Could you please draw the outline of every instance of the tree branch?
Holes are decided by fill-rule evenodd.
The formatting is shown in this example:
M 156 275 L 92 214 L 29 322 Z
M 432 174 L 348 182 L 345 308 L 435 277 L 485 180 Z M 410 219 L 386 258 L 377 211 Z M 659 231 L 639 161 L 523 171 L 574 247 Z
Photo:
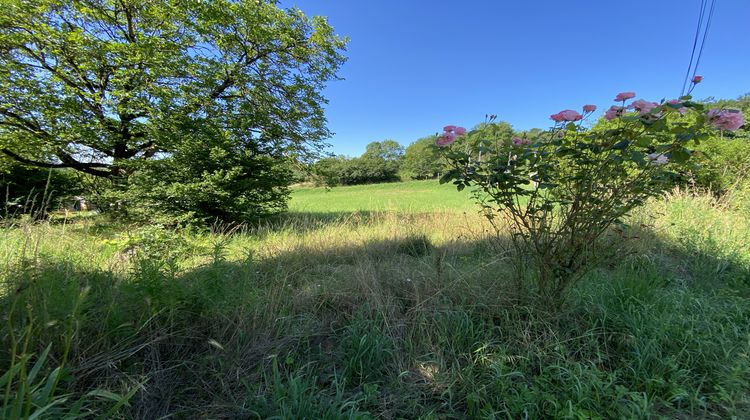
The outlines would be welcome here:
M 21 163 L 44 168 L 72 168 L 92 175 L 106 177 L 112 175 L 109 171 L 96 168 L 108 168 L 110 165 L 94 163 L 82 163 L 76 161 L 66 154 L 66 156 L 71 159 L 68 162 L 56 163 L 37 161 L 26 158 L 11 151 L 3 147 L 0 151 L 11 158 Z

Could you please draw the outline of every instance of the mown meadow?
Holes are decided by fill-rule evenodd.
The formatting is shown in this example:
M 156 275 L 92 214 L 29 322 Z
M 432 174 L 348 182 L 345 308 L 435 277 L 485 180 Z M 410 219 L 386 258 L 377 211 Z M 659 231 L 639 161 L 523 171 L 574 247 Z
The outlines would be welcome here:
M 190 417 L 217 418 L 747 418 L 750 414 L 750 199 L 739 191 L 719 197 L 679 189 L 642 207 L 608 238 L 619 243 L 615 254 L 573 286 L 561 311 L 548 310 L 520 292 L 510 261 L 501 251 L 508 238 L 494 233 L 465 192 L 430 180 L 365 186 L 295 189 L 287 215 L 255 226 L 216 225 L 209 231 L 120 225 L 100 216 L 39 222 L 17 221 L 0 229 L 3 324 L 0 349 L 2 418 L 92 416 L 129 418 Z

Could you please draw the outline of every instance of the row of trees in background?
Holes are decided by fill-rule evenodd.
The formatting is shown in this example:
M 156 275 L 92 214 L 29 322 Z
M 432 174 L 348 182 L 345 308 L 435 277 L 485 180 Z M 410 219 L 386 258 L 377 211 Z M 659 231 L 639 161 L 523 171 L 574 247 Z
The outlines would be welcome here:
M 308 179 L 318 184 L 331 186 L 363 184 L 409 180 L 437 179 L 446 167 L 446 162 L 435 146 L 436 134 L 418 139 L 405 148 L 393 139 L 368 144 L 364 153 L 358 157 L 337 156 L 320 159 L 311 166 Z M 499 143 L 509 142 L 514 135 L 534 135 L 542 130 L 533 130 L 528 133 L 515 133 L 510 124 L 503 122 L 480 124 L 467 135 L 460 138 L 459 143 L 475 144 L 482 138 L 491 138 Z
M 320 159 L 307 169 L 296 181 L 310 181 L 320 185 L 330 186 L 431 179 L 437 178 L 447 169 L 447 163 L 435 146 L 436 134 L 418 139 L 405 148 L 394 140 L 368 143 L 365 153 L 359 157 L 334 156 Z M 731 188 L 750 183 L 750 138 L 746 129 L 735 132 L 718 132 L 694 147 L 694 167 L 684 175 L 684 183 L 703 189 L 708 189 L 720 194 Z M 456 141 L 456 147 L 474 151 L 471 159 L 483 161 L 483 154 L 493 154 L 504 144 L 509 144 L 515 136 L 532 141 L 537 139 L 546 131 L 536 128 L 523 132 L 514 130 L 510 124 L 503 121 L 479 124 Z M 750 94 L 731 100 L 717 100 L 710 98 L 703 101 L 714 108 L 728 108 L 741 110 L 746 117 L 750 117 Z M 490 139 L 490 147 L 477 147 L 479 141 Z
M 311 170 L 312 179 L 329 186 L 342 185 L 351 185 L 368 183 L 391 182 L 400 180 L 398 174 L 404 155 L 404 148 L 394 140 L 387 140 L 380 142 L 373 142 L 367 145 L 366 150 L 359 158 L 348 158 L 344 156 L 339 156 L 324 158 L 312 165 Z

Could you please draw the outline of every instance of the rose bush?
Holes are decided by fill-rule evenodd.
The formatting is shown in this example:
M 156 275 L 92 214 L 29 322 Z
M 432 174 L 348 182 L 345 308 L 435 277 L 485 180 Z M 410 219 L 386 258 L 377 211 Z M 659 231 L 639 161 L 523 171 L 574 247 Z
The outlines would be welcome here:
M 556 124 L 537 140 L 515 137 L 498 148 L 495 142 L 483 141 L 472 144 L 454 142 L 466 130 L 448 125 L 436 143 L 452 167 L 441 179 L 442 183 L 452 181 L 460 191 L 468 186 L 476 187 L 474 195 L 498 230 L 510 228 L 519 280 L 531 274 L 536 281 L 536 291 L 545 303 L 562 304 L 565 290 L 603 257 L 611 255 L 602 237 L 613 224 L 619 224 L 630 211 L 671 187 L 690 166 L 693 153 L 689 147 L 707 137 L 712 129 L 735 130 L 744 124 L 741 113 L 722 109 L 706 110 L 704 105 L 693 101 L 689 94 L 672 101 L 652 102 L 640 99 L 627 103 L 636 96 L 634 92 L 622 92 L 614 98 L 621 104 L 610 107 L 599 122 L 588 128 L 582 124 L 597 108 L 593 105 L 584 105 L 582 114 L 572 110 L 565 110 L 549 116 Z M 693 79 L 693 88 L 701 79 Z

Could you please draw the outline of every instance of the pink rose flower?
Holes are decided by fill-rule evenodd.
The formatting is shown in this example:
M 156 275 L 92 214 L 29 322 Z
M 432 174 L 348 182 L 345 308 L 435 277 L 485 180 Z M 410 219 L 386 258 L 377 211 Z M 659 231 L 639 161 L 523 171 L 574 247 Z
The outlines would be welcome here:
M 624 112 L 625 108 L 621 106 L 616 106 L 612 105 L 605 113 L 605 118 L 609 121 L 621 116 Z
M 683 106 L 680 106 L 680 107 L 676 109 L 681 115 L 683 115 L 689 110 L 685 107 Z M 668 101 L 668 103 L 672 105 L 681 105 L 681 103 L 680 101 L 676 99 L 673 99 Z
M 640 99 L 633 102 L 628 108 L 635 109 L 642 116 L 651 112 L 651 110 L 659 106 L 656 102 L 648 102 L 644 100 Z
M 514 146 L 518 146 L 527 145 L 531 143 L 532 142 L 528 139 L 524 139 L 519 137 L 513 137 L 512 139 L 512 143 Z
M 436 145 L 440 147 L 445 147 L 453 143 L 456 139 L 458 137 L 455 133 L 451 132 L 444 132 L 436 141 Z
M 467 130 L 463 127 L 450 125 L 444 127 L 444 132 L 436 141 L 436 145 L 440 147 L 444 147 L 449 145 L 453 143 L 458 137 L 466 133 Z
M 734 131 L 740 128 L 744 123 L 744 117 L 741 111 L 729 109 L 712 109 L 707 112 L 708 122 L 717 128 L 723 130 Z
M 633 98 L 637 95 L 633 92 L 622 92 L 617 94 L 616 98 L 614 100 L 618 102 L 625 101 Z
M 561 113 L 558 113 L 550 115 L 550 119 L 551 119 L 556 122 L 560 122 L 564 121 L 564 119 Z
M 700 83 L 703 79 L 703 76 L 697 75 L 692 78 L 692 83 L 696 84 Z
M 576 111 L 572 110 L 563 110 L 565 111 L 561 111 L 561 113 L 565 121 L 577 121 L 582 119 L 582 115 Z
M 597 109 L 596 105 L 592 105 L 591 104 L 587 105 L 584 105 L 583 107 L 583 111 L 587 113 L 592 112 L 593 112 Z
M 550 116 L 551 119 L 557 122 L 569 121 L 569 122 L 581 120 L 583 118 L 581 114 L 576 111 L 572 110 L 564 110 Z

